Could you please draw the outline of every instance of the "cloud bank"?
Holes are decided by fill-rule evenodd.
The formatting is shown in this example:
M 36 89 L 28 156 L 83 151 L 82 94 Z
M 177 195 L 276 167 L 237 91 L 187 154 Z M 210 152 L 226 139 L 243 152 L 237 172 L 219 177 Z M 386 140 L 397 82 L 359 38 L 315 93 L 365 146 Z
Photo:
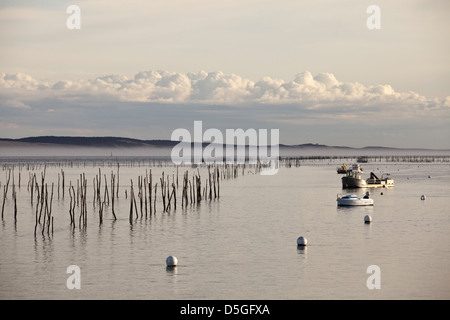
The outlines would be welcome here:
M 384 102 L 394 102 L 439 107 L 449 107 L 450 96 L 442 101 L 435 99 L 429 99 L 415 92 L 397 92 L 388 84 L 373 85 L 369 86 L 356 82 L 340 82 L 332 73 L 320 73 L 314 76 L 308 71 L 297 74 L 294 79 L 289 81 L 264 77 L 257 81 L 253 81 L 235 74 L 226 74 L 222 72 L 207 72 L 203 71 L 187 74 L 165 71 L 144 71 L 138 73 L 131 79 L 123 75 L 110 75 L 84 80 L 62 80 L 51 83 L 45 80 L 38 80 L 29 75 L 19 73 L 15 74 L 0 73 L 0 89 L 2 94 L 7 94 L 8 90 L 15 92 L 19 90 L 28 97 L 45 95 L 62 99 L 66 98 L 87 97 L 130 102 L 187 103 L 207 103 L 236 105 L 242 103 L 280 103 L 311 102 L 317 104 L 324 102 L 360 102 L 365 105 L 375 101 Z
M 2 116 L 0 136 L 17 136 L 20 128 L 25 132 L 51 134 L 47 132 L 71 134 L 78 132 L 100 135 L 111 134 L 111 127 L 130 137 L 149 138 L 141 133 L 137 137 L 136 132 L 145 125 L 149 125 L 157 132 L 165 132 L 163 138 L 170 136 L 170 129 L 191 125 L 193 120 L 205 120 L 217 127 L 223 125 L 242 127 L 279 128 L 291 136 L 304 132 L 296 142 L 310 142 L 319 137 L 319 142 L 326 143 L 340 135 L 342 139 L 351 137 L 356 133 L 367 138 L 380 139 L 366 144 L 380 144 L 401 138 L 410 145 L 417 141 L 414 136 L 423 136 L 421 145 L 431 140 L 445 148 L 449 137 L 450 117 L 450 95 L 443 99 L 429 98 L 412 91 L 398 92 L 388 84 L 366 85 L 356 82 L 341 82 L 332 73 L 320 73 L 314 76 L 308 71 L 299 73 L 291 80 L 275 79 L 267 76 L 256 81 L 234 74 L 201 71 L 194 73 L 183 73 L 150 70 L 137 73 L 131 78 L 121 75 L 107 75 L 91 79 L 50 81 L 37 79 L 29 75 L 0 73 L 0 108 Z M 32 116 L 34 121 L 24 119 L 25 116 Z M 294 142 L 293 138 L 282 143 Z M 93 119 L 98 119 L 94 126 Z

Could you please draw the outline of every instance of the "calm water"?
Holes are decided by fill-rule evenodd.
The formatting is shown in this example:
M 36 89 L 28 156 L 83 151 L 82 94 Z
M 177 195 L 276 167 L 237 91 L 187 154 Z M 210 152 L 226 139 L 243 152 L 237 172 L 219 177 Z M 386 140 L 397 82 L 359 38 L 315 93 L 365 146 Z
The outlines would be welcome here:
M 370 163 L 363 165 L 366 177 L 372 169 L 377 173 L 390 172 L 397 185 L 392 189 L 371 189 L 374 207 L 340 208 L 336 205 L 336 195 L 343 192 L 335 162 L 320 161 L 304 163 L 300 167 L 282 168 L 274 177 L 248 173 L 235 179 L 221 181 L 220 200 L 205 201 L 181 210 L 181 198 L 177 199 L 178 209 L 164 214 L 158 201 L 156 215 L 129 223 L 129 199 L 125 199 L 125 189 L 129 193 L 130 178 L 137 184 L 137 175 L 145 175 L 145 166 L 120 167 L 120 195 L 116 207 L 117 221 L 113 221 L 110 208 L 106 208 L 104 222 L 99 226 L 98 212 L 94 211 L 92 181 L 99 168 L 95 165 L 64 167 L 67 183 L 75 184 L 79 174 L 85 172 L 88 183 L 88 225 L 86 230 L 72 229 L 69 222 L 69 197 L 66 190 L 65 199 L 57 199 L 56 186 L 59 166 L 47 166 L 46 183 L 55 182 L 53 206 L 54 226 L 53 235 L 34 236 L 35 207 L 31 207 L 27 185 L 29 172 L 35 172 L 39 182 L 42 166 L 29 171 L 24 166 L 21 170 L 21 188 L 17 188 L 18 168 L 15 173 L 18 202 L 17 224 L 13 218 L 13 204 L 10 190 L 5 206 L 4 218 L 0 226 L 0 299 L 450 299 L 450 222 L 448 206 L 450 202 L 450 164 Z M 69 290 L 66 285 L 68 265 L 78 265 L 81 271 L 81 290 Z M 369 265 L 378 265 L 381 271 L 381 289 L 369 290 L 366 285 Z M 165 259 L 170 255 L 176 256 L 180 264 L 173 270 L 166 269 Z M 159 180 L 160 172 L 176 173 L 172 167 L 153 168 L 154 183 Z M 303 250 L 298 249 L 296 241 L 300 235 L 308 238 L 308 246 Z M 104 166 L 101 173 L 109 175 L 117 168 Z M 364 224 L 363 217 L 368 214 L 372 215 L 373 224 Z M 6 181 L 4 169 L 0 177 L 2 192 Z M 353 190 L 362 196 L 366 190 Z M 422 193 L 428 196 L 424 202 L 420 198 Z

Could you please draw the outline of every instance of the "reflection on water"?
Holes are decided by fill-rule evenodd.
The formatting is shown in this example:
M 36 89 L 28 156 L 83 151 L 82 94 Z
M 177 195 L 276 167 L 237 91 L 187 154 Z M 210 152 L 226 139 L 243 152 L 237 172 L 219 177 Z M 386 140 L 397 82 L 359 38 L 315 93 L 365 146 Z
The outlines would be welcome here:
M 247 174 L 236 179 L 221 181 L 220 198 L 205 201 L 182 208 L 178 197 L 177 209 L 163 212 L 161 202 L 156 202 L 156 213 L 139 215 L 130 222 L 130 181 L 146 170 L 142 167 L 121 167 L 120 192 L 115 204 L 116 220 L 112 217 L 111 207 L 105 206 L 103 223 L 99 224 L 99 213 L 93 202 L 93 179 L 99 167 L 65 167 L 66 182 L 75 185 L 80 173 L 84 171 L 91 182 L 87 191 L 88 222 L 86 227 L 70 226 L 68 196 L 55 198 L 53 204 L 54 232 L 34 235 L 36 202 L 31 206 L 29 189 L 24 181 L 29 172 L 22 167 L 22 184 L 18 192 L 18 222 L 14 223 L 11 196 L 5 202 L 5 210 L 0 232 L 0 299 L 361 299 L 450 299 L 448 265 L 450 261 L 448 205 L 450 198 L 450 166 L 443 164 L 410 165 L 406 163 L 364 164 L 367 171 L 378 168 L 395 173 L 396 186 L 388 190 L 370 190 L 375 206 L 361 207 L 338 207 L 335 194 L 342 193 L 340 176 L 335 173 L 336 163 L 318 162 L 297 167 L 283 168 L 274 176 Z M 380 290 L 367 290 L 367 268 L 370 264 L 380 266 L 382 277 Z M 81 290 L 71 290 L 66 287 L 68 265 L 78 265 L 81 273 Z M 51 166 L 46 168 L 47 181 L 56 185 L 60 168 Z M 181 266 L 167 267 L 164 260 L 171 254 L 181 258 Z M 152 168 L 156 181 L 163 171 L 176 175 L 176 168 Z M 296 246 L 297 235 L 306 235 L 308 246 Z M 364 215 L 370 215 L 373 219 L 371 224 L 364 224 Z M 365 189 L 344 192 L 364 195 Z M 105 167 L 103 171 L 109 175 L 111 168 Z M 422 193 L 427 195 L 426 201 L 420 200 Z M 39 167 L 35 171 L 38 176 L 43 168 Z
M 166 266 L 166 270 L 168 273 L 169 274 L 176 275 L 177 273 L 177 266 Z
M 307 246 L 297 246 L 298 253 L 301 254 L 306 254 L 307 252 Z

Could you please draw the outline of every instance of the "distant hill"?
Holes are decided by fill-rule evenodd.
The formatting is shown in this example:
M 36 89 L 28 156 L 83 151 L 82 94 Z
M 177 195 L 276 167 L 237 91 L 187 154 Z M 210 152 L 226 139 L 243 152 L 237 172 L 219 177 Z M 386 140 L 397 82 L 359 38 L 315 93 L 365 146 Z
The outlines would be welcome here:
M 31 143 L 34 144 L 49 144 L 70 146 L 99 147 L 139 147 L 148 146 L 167 147 L 171 147 L 177 144 L 177 141 L 163 140 L 143 140 L 119 137 L 85 137 L 63 136 L 39 136 L 35 137 L 30 137 L 15 139 L 6 139 L 0 138 L 0 141 Z
M 14 139 L 0 138 L 0 147 L 17 146 L 43 145 L 50 146 L 66 146 L 87 147 L 110 148 L 119 148 L 158 147 L 163 147 L 170 148 L 178 144 L 180 141 L 162 140 L 144 140 L 121 137 L 97 137 L 63 136 L 38 136 L 34 137 L 29 137 Z M 423 149 L 417 148 L 413 149 L 409 148 L 395 148 L 379 146 L 369 146 L 361 148 L 357 148 L 345 146 L 331 146 L 320 144 L 307 143 L 303 144 L 293 145 L 279 144 L 280 149 L 300 151 L 304 150 L 322 152 L 355 152 L 362 153 L 366 152 L 370 153 L 383 151 L 387 152 L 406 151 L 433 151 L 450 152 L 450 150 L 443 150 Z M 204 146 L 210 143 L 203 143 Z

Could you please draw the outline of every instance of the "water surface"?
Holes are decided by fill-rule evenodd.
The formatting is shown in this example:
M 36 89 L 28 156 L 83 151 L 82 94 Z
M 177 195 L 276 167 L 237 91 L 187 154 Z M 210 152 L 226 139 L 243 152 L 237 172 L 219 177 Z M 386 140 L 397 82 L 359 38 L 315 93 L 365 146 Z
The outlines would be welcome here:
M 110 207 L 106 207 L 103 224 L 99 225 L 98 212 L 94 211 L 92 181 L 100 168 L 108 176 L 117 169 L 113 166 L 79 165 L 64 167 L 66 183 L 76 184 L 79 174 L 85 172 L 88 182 L 88 223 L 85 229 L 70 227 L 68 193 L 58 199 L 55 188 L 53 203 L 54 233 L 34 236 L 35 206 L 31 206 L 27 185 L 29 172 L 34 172 L 39 179 L 43 168 L 21 168 L 21 188 L 17 186 L 18 168 L 15 172 L 18 206 L 17 223 L 14 222 L 13 203 L 10 192 L 5 203 L 4 217 L 0 227 L 0 299 L 9 299 L 450 299 L 450 248 L 450 224 L 448 205 L 450 198 L 450 167 L 448 163 L 364 163 L 366 175 L 372 170 L 377 173 L 390 172 L 395 180 L 395 188 L 370 190 L 374 207 L 342 208 L 336 206 L 336 194 L 346 192 L 341 188 L 340 175 L 336 174 L 336 162 L 325 161 L 305 162 L 300 167 L 282 168 L 275 176 L 262 176 L 247 169 L 235 179 L 221 181 L 220 198 L 190 205 L 182 210 L 180 197 L 177 209 L 163 213 L 159 201 L 156 214 L 129 222 L 130 199 L 125 199 L 125 190 L 129 191 L 131 178 L 136 185 L 138 175 L 144 175 L 150 166 L 121 166 L 120 171 L 120 188 L 115 210 L 118 220 L 113 221 Z M 66 283 L 69 276 L 66 272 L 68 265 L 78 265 L 81 271 L 81 289 L 68 290 Z M 380 266 L 381 289 L 369 290 L 366 284 L 368 277 L 367 268 L 372 265 Z M 46 166 L 46 182 L 57 184 L 61 166 Z M 152 167 L 154 182 L 159 181 L 160 173 L 177 174 L 174 167 Z M 169 255 L 177 256 L 179 264 L 175 269 L 166 269 L 165 260 Z M 307 238 L 308 246 L 302 249 L 297 247 L 296 240 L 300 235 Z M 373 223 L 366 225 L 362 219 L 368 214 L 372 216 Z M 365 189 L 347 191 L 363 196 Z M 6 173 L 3 169 L 1 181 L 3 190 Z M 427 200 L 419 199 L 424 193 Z

